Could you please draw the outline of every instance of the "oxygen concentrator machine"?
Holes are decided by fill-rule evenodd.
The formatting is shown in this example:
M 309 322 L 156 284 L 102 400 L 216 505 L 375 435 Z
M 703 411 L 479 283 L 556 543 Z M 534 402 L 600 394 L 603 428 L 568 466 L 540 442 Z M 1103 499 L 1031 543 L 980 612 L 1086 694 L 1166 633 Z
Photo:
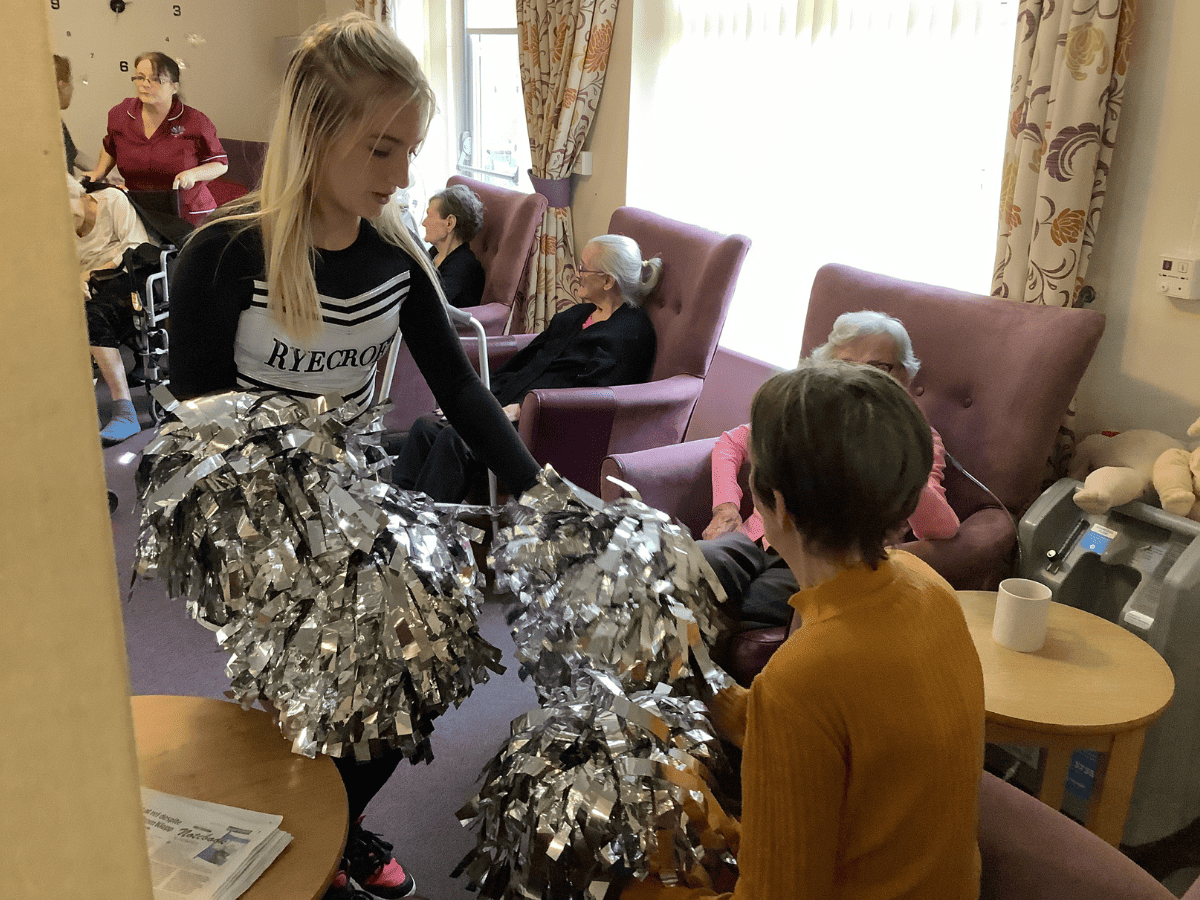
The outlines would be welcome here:
M 1200 524 L 1135 500 L 1101 514 L 1089 514 L 1074 504 L 1073 496 L 1082 483 L 1066 477 L 1050 487 L 1031 506 L 1019 524 L 1020 574 L 1050 586 L 1056 602 L 1079 608 L 1119 624 L 1153 646 L 1170 666 L 1175 678 L 1175 694 L 1165 713 L 1148 731 L 1125 831 L 1125 845 L 1139 845 L 1173 834 L 1200 816 Z

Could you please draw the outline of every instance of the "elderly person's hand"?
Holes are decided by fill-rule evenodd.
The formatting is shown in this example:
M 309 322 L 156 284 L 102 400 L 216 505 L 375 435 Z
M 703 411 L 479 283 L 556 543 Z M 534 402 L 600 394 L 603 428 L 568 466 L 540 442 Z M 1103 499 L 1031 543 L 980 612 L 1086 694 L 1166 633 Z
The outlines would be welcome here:
M 513 403 L 503 407 L 503 410 L 510 422 L 516 423 L 519 421 L 520 409 L 521 408 L 519 403 Z
M 714 507 L 712 519 L 701 535 L 704 540 L 712 540 L 721 535 L 735 531 L 742 523 L 739 507 L 731 502 L 726 502 Z

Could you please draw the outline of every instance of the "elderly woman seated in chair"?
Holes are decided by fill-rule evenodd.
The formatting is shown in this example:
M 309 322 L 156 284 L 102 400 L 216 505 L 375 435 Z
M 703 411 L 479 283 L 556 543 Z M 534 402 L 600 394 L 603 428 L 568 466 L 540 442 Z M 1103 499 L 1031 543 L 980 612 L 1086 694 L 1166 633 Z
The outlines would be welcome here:
M 480 305 L 485 285 L 485 271 L 469 244 L 482 227 L 484 211 L 480 198 L 465 185 L 453 185 L 433 195 L 429 202 L 423 223 L 424 240 L 431 245 L 429 253 L 437 269 L 448 304 L 458 308 Z
M 521 400 L 534 389 L 607 386 L 645 382 L 653 370 L 657 337 L 652 323 L 641 305 L 661 278 L 661 259 L 643 260 L 637 242 L 623 235 L 602 235 L 589 242 L 581 253 L 577 294 L 581 302 L 555 315 L 545 329 L 492 376 L 491 390 L 515 425 L 519 418 Z M 393 481 L 401 488 L 420 491 L 440 502 L 461 502 L 485 469 L 445 419 L 435 413 L 418 419 L 404 441 L 393 467 Z
M 798 590 L 789 600 L 803 621 L 747 689 L 735 685 L 719 692 L 709 704 L 717 730 L 743 750 L 741 774 L 743 804 L 733 900 L 803 898 L 910 898 L 914 900 L 974 900 L 979 896 L 978 793 L 983 757 L 984 694 L 981 664 L 953 589 L 925 563 L 904 551 L 886 549 L 887 538 L 914 513 L 934 460 L 930 429 L 913 401 L 897 381 L 863 365 L 805 362 L 797 370 L 776 375 L 760 388 L 751 407 L 751 490 L 766 535 L 792 571 Z M 680 872 L 673 887 L 653 877 L 625 888 L 622 900 L 701 900 L 715 895 L 694 872 Z
M 737 475 L 748 458 L 750 427 L 747 423 L 721 435 L 712 452 L 713 518 L 703 533 L 700 546 L 732 601 L 741 609 L 741 629 L 788 625 L 794 616 L 787 599 L 797 590 L 795 579 L 782 558 L 764 536 L 762 518 L 756 511 L 743 522 L 740 513 L 742 494 Z M 826 342 L 813 351 L 812 358 L 819 361 L 839 360 L 868 365 L 886 373 L 907 389 L 921 366 L 902 322 L 881 312 L 864 311 L 844 313 L 837 318 Z M 943 539 L 957 534 L 959 519 L 946 501 L 942 483 L 946 454 L 938 432 L 930 427 L 934 451 L 934 463 L 918 504 L 906 524 L 917 539 Z

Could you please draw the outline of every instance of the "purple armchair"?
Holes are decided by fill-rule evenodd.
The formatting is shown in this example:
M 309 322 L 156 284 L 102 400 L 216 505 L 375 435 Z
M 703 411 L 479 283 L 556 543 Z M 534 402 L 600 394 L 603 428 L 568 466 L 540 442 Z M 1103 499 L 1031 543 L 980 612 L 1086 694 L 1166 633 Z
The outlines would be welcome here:
M 1104 316 L 1089 310 L 1033 306 L 890 278 L 838 265 L 826 265 L 815 276 L 803 335 L 804 354 L 825 340 L 838 314 L 868 308 L 894 315 L 905 324 L 923 366 L 911 385 L 917 404 L 942 437 L 947 451 L 999 498 L 999 503 L 949 464 L 944 481 L 947 499 L 962 523 L 958 535 L 947 540 L 910 541 L 904 548 L 923 558 L 958 589 L 993 589 L 1011 570 L 1016 534 L 1008 509 L 1017 516 L 1038 494 L 1047 458 L 1068 405 L 1103 332 Z M 685 445 L 610 457 L 601 470 L 634 485 L 651 505 L 676 516 L 697 536 L 711 516 L 711 470 L 705 449 L 712 449 Z M 728 668 L 744 682 L 753 676 L 783 637 L 782 629 L 743 632 L 731 642 Z M 601 485 L 601 497 L 615 497 L 620 491 L 607 481 Z M 749 420 L 747 408 L 739 413 L 740 422 Z
M 517 295 L 526 283 L 536 235 L 547 206 L 547 199 L 539 194 L 514 191 L 455 174 L 448 179 L 447 186 L 462 184 L 476 193 L 484 204 L 484 219 L 481 229 L 469 244 L 487 273 L 481 305 L 465 309 L 482 323 L 487 335 L 501 335 L 507 330 Z
M 609 232 L 634 237 L 646 258 L 660 256 L 664 262 L 661 280 L 645 306 L 658 334 L 657 353 L 651 380 L 645 384 L 592 388 L 542 389 L 531 391 L 522 402 L 519 430 L 536 460 L 553 465 L 560 474 L 586 490 L 598 494 L 601 462 L 608 455 L 681 442 L 712 361 L 743 259 L 751 243 L 742 235 L 726 236 L 631 207 L 621 207 L 611 216 Z M 489 360 L 495 370 L 533 337 L 522 335 L 488 340 Z M 474 340 L 466 340 L 469 353 Z
M 979 842 L 982 861 L 981 900 L 1172 900 L 1173 894 L 1125 855 L 1066 816 L 986 772 L 981 781 Z M 1185 892 L 1184 900 L 1200 900 L 1200 881 Z

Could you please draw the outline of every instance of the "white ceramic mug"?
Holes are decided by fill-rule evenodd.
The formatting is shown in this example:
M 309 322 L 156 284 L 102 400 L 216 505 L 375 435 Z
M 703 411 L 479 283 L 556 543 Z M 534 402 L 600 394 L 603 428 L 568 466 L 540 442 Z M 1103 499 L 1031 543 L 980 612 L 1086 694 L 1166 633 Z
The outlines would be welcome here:
M 1014 650 L 1024 652 L 1035 652 L 1043 646 L 1046 634 L 1050 600 L 1052 593 L 1049 587 L 1037 581 L 1021 578 L 1010 578 L 1000 582 L 992 631 L 993 638 L 997 643 Z

